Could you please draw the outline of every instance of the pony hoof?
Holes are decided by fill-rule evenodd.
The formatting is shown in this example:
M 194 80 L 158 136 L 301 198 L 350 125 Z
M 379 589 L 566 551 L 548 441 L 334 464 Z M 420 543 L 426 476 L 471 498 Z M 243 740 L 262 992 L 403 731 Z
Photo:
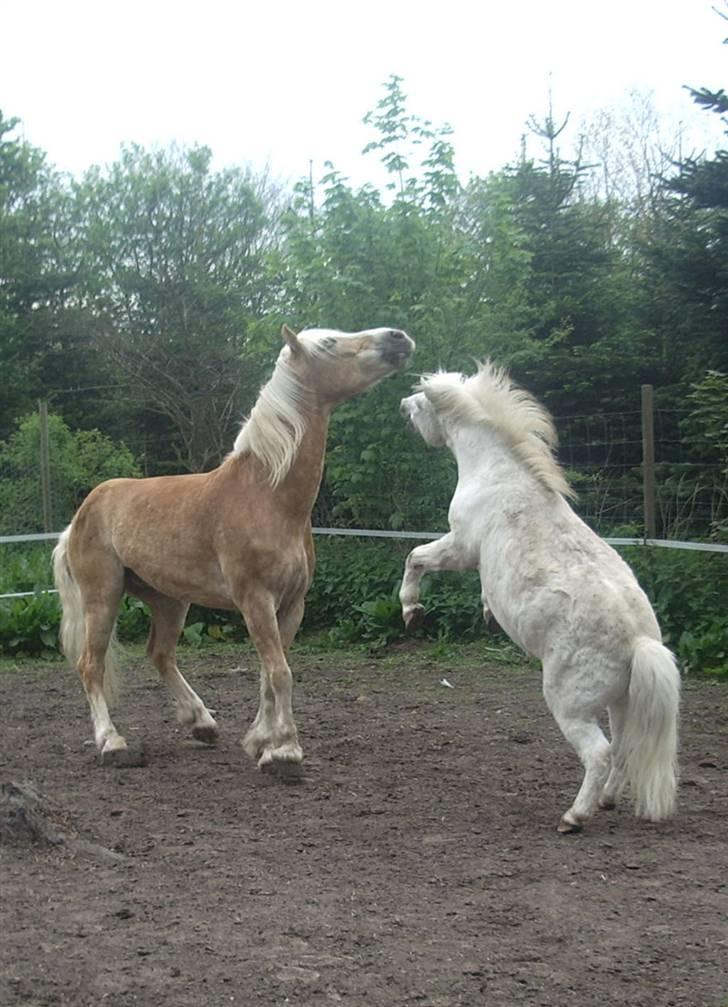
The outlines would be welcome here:
M 207 745 L 212 746 L 216 745 L 218 741 L 218 732 L 217 728 L 209 725 L 199 725 L 192 728 L 192 734 L 195 739 Z
M 99 753 L 98 761 L 101 766 L 115 768 L 136 768 L 145 766 L 147 762 L 144 747 L 140 744 L 130 748 L 128 747 L 111 749 Z
M 574 821 L 571 821 L 564 816 L 560 821 L 557 830 L 560 834 L 575 834 L 581 832 L 583 827 L 582 823 Z
M 616 800 L 611 798 L 600 798 L 598 802 L 599 808 L 603 810 L 614 810 L 616 807 Z
M 425 610 L 423 605 L 417 604 L 403 617 L 406 631 L 413 632 L 419 629 L 423 625 L 425 614 Z

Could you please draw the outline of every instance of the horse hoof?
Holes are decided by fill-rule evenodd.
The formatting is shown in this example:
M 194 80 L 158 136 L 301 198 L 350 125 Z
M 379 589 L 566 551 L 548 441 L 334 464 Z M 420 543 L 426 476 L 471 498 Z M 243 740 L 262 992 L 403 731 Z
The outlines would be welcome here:
M 612 810 L 616 808 L 616 800 L 611 798 L 600 798 L 598 802 L 599 808 L 603 810 Z
M 218 741 L 218 732 L 217 728 L 209 725 L 199 725 L 192 728 L 192 734 L 195 739 L 207 745 L 212 746 L 216 745 Z
M 118 768 L 122 769 L 129 768 L 137 768 L 145 766 L 147 762 L 145 751 L 143 745 L 139 744 L 131 747 L 118 748 L 102 751 L 99 755 L 98 760 L 100 765 L 104 767 Z
M 561 834 L 575 834 L 581 832 L 583 827 L 582 823 L 569 821 L 566 817 L 562 817 L 558 826 L 557 831 Z
M 406 632 L 413 632 L 419 629 L 424 622 L 425 612 L 424 606 L 417 604 L 412 609 L 404 618 Z

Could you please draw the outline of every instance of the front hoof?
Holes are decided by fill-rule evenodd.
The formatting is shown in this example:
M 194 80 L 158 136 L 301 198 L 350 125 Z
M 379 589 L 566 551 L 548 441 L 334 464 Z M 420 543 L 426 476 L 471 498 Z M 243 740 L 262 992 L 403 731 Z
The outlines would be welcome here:
M 147 762 L 145 750 L 141 743 L 137 743 L 131 747 L 118 747 L 105 749 L 99 753 L 98 760 L 100 765 L 104 767 L 117 768 L 123 769 L 130 768 L 137 768 L 146 766 Z
M 269 748 L 265 750 L 258 761 L 258 768 L 262 771 L 285 783 L 298 783 L 303 780 L 304 774 L 302 764 L 303 754 L 299 745 L 294 742 L 290 742 L 273 749 Z
M 557 829 L 560 834 L 575 834 L 581 832 L 583 827 L 583 823 L 570 815 L 568 811 L 561 819 Z
M 218 741 L 218 730 L 216 726 L 208 725 L 199 725 L 192 728 L 192 734 L 195 739 L 207 745 L 212 746 L 216 745 Z
M 416 604 L 410 609 L 402 614 L 405 625 L 406 632 L 414 632 L 420 628 L 424 622 L 425 612 L 424 606 L 420 604 Z
M 599 808 L 603 810 L 614 810 L 617 804 L 616 799 L 609 797 L 601 797 L 598 802 Z

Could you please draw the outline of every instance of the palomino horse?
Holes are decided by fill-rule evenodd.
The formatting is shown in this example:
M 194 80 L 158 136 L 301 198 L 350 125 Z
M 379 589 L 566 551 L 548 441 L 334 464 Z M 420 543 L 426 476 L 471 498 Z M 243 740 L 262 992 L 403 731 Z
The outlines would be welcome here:
M 284 326 L 282 335 L 285 342 L 271 379 L 263 388 L 226 461 L 209 473 L 107 481 L 91 491 L 54 549 L 54 573 L 63 607 L 61 638 L 65 654 L 77 664 L 90 706 L 96 744 L 103 762 L 122 763 L 128 760 L 127 745 L 110 718 L 107 703 L 114 690 L 113 632 L 119 603 L 125 591 L 143 600 L 151 610 L 151 630 L 146 650 L 176 701 L 178 719 L 202 742 L 215 743 L 218 728 L 209 710 L 178 671 L 174 652 L 190 604 L 241 611 L 261 662 L 260 706 L 242 746 L 261 768 L 294 768 L 303 760 L 291 703 L 292 681 L 286 654 L 302 619 L 305 595 L 311 582 L 315 560 L 310 517 L 321 480 L 330 412 L 334 407 L 406 365 L 414 349 L 414 342 L 400 330 L 381 328 L 350 334 L 327 330 L 307 330 L 297 335 Z
M 506 373 L 485 362 L 475 376 L 441 373 L 423 377 L 417 393 L 402 400 L 402 412 L 430 446 L 448 446 L 458 463 L 458 482 L 449 510 L 450 532 L 436 542 L 415 548 L 408 556 L 400 596 L 405 624 L 416 627 L 424 616 L 418 589 L 424 573 L 436 570 L 479 569 L 485 616 L 490 610 L 504 630 L 522 648 L 543 662 L 543 695 L 560 728 L 584 764 L 585 776 L 574 802 L 561 818 L 559 832 L 577 832 L 598 807 L 613 807 L 626 782 L 630 786 L 637 816 L 660 821 L 673 811 L 676 791 L 676 752 L 680 681 L 674 658 L 663 645 L 655 614 L 628 565 L 573 512 L 566 499 L 572 493 L 552 453 L 557 438 L 548 413 L 527 393 L 513 386 Z M 611 746 L 597 722 L 606 708 L 609 714 Z

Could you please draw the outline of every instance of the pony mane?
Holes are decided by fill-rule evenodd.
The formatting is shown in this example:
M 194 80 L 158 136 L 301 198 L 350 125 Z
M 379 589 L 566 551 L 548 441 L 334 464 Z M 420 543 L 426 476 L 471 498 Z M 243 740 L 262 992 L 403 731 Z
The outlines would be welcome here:
M 294 460 L 306 429 L 306 420 L 303 409 L 308 394 L 290 365 L 291 351 L 285 347 L 279 356 L 272 377 L 261 389 L 254 407 L 238 434 L 234 443 L 232 455 L 239 456 L 249 453 L 255 455 L 268 470 L 271 484 L 276 487 L 289 471 Z M 321 357 L 331 353 L 324 334 L 317 329 L 299 333 L 299 344 L 305 354 L 312 357 Z
M 553 453 L 559 441 L 551 415 L 531 394 L 515 385 L 505 369 L 497 367 L 488 359 L 478 364 L 478 373 L 469 377 L 456 373 L 439 372 L 423 376 L 419 386 L 438 411 L 462 423 L 486 425 L 496 429 L 505 439 L 516 455 L 540 482 L 551 491 L 573 499 L 576 495 L 569 485 Z

